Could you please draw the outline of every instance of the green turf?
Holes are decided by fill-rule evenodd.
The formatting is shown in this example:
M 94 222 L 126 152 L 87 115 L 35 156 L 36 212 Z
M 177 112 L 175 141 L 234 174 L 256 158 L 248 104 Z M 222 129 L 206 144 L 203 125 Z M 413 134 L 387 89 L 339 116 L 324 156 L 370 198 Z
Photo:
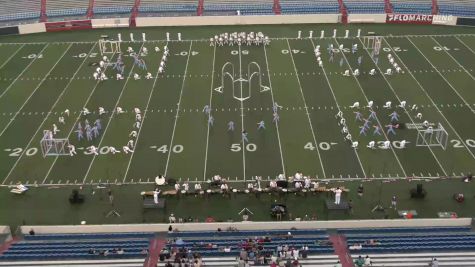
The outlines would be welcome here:
M 475 35 L 473 28 L 432 26 L 366 25 L 281 25 L 277 26 L 182 27 L 102 30 L 0 37 L 0 182 L 6 186 L 18 183 L 45 185 L 104 183 L 148 184 L 159 174 L 182 180 L 205 181 L 217 173 L 234 181 L 252 180 L 256 175 L 271 179 L 280 173 L 291 175 L 298 171 L 315 178 L 386 178 L 460 176 L 473 171 L 475 160 L 475 93 L 474 89 Z M 145 31 L 148 42 L 122 43 L 122 51 L 130 46 L 137 50 L 144 46 L 151 52 L 145 58 L 150 72 L 156 76 L 161 55 L 152 48 L 167 44 L 171 52 L 165 73 L 152 80 L 115 80 L 115 71 L 107 70 L 110 80 L 98 83 L 91 78 L 100 56 L 96 41 L 101 34 L 117 35 L 128 36 L 129 31 L 139 36 Z M 409 140 L 409 147 L 371 150 L 365 147 L 370 140 L 381 142 L 388 139 L 384 136 L 358 136 L 360 122 L 355 121 L 350 105 L 357 100 L 364 106 L 369 99 L 375 102 L 379 125 L 383 127 L 389 123 L 389 114 L 394 110 L 398 112 L 402 123 L 422 122 L 414 117 L 419 112 L 430 122 L 441 123 L 449 135 L 448 149 L 415 147 L 416 131 L 409 129 L 397 130 L 397 136 L 388 136 L 391 141 Z M 273 38 L 271 45 L 266 47 L 233 46 L 210 47 L 207 39 L 217 33 L 233 31 L 261 31 Z M 54 122 L 60 127 L 59 137 L 69 138 L 79 151 L 76 157 L 42 157 L 38 147 L 44 129 L 50 129 Z M 83 106 L 96 113 L 100 106 L 111 112 L 119 106 L 128 111 L 124 114 L 90 115 L 86 118 L 91 121 L 101 118 L 104 130 L 95 142 L 77 141 L 74 131 L 78 121 L 85 122 L 79 112 Z M 234 65 L 236 75 L 248 79 L 248 64 L 260 67 L 262 84 L 271 89 L 261 92 L 256 78 L 251 83 L 250 98 L 243 101 L 236 100 L 241 94 L 239 85 L 233 91 L 231 82 L 225 79 L 222 85 L 222 68 L 228 61 Z M 93 144 L 107 151 L 108 146 L 120 148 L 127 143 L 134 119 L 133 107 L 140 107 L 145 116 L 134 154 L 102 154 L 98 156 L 85 155 L 83 149 Z M 353 38 L 358 28 L 385 36 L 378 66 L 374 64 L 358 38 Z M 295 39 L 297 30 L 331 33 L 335 27 L 342 36 L 344 29 L 350 29 L 352 38 Z M 344 112 L 350 132 L 361 145 L 356 151 L 343 138 L 335 116 L 339 109 Z M 357 53 L 338 51 L 331 63 L 325 49 L 331 44 L 348 48 L 356 43 L 360 47 Z M 390 67 L 386 55 L 392 53 L 405 73 L 389 76 L 380 74 Z M 419 105 L 419 111 L 397 109 L 382 109 L 387 100 L 396 105 L 402 100 Z M 282 105 L 279 125 L 272 124 L 272 102 Z M 185 42 L 164 41 L 165 32 L 181 32 Z M 209 128 L 202 107 L 211 104 L 215 124 Z M 144 76 L 146 72 L 132 67 L 132 59 L 125 56 L 126 76 L 136 72 Z M 318 67 L 313 51 L 316 44 L 321 46 L 324 68 Z M 343 70 L 358 68 L 363 73 L 358 77 L 342 77 Z M 58 118 L 65 109 L 72 110 L 64 125 L 58 124 Z M 249 143 L 243 144 L 240 133 L 244 128 L 249 134 Z M 236 125 L 236 132 L 227 132 L 227 123 L 232 120 Z M 265 120 L 266 129 L 258 131 L 256 123 Z M 373 67 L 379 72 L 374 77 L 367 74 Z M 363 60 L 360 67 L 356 61 L 360 56 Z M 368 116 L 368 109 L 362 109 L 363 116 Z M 224 84 L 222 93 L 215 91 Z

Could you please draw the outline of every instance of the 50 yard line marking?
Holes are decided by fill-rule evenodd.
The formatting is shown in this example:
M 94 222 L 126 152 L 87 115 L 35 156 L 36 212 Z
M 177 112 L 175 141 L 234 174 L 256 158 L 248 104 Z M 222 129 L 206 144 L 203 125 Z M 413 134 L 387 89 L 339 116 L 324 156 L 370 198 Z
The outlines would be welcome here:
M 246 180 L 246 167 L 245 152 L 246 148 L 245 143 L 243 136 L 241 136 L 242 144 L 242 149 L 243 169 L 243 178 L 245 182 Z M 242 135 L 244 132 L 244 105 L 242 100 L 240 101 L 241 109 L 241 125 Z M 239 45 L 239 77 L 242 78 L 242 62 L 241 45 Z M 240 80 L 240 98 L 244 98 L 243 97 L 242 80 L 241 82 Z
M 300 80 L 296 66 L 293 56 L 291 47 L 288 39 L 286 39 L 292 62 L 295 73 L 295 77 L 296 77 L 298 82 L 301 94 L 304 104 L 306 111 L 307 116 L 311 132 L 313 137 L 314 143 L 316 147 L 317 153 L 322 171 L 323 173 L 323 177 L 326 177 L 325 169 L 324 168 L 320 153 L 318 144 L 316 140 L 314 129 L 311 120 L 308 110 L 308 107 L 305 98 Z
M 23 70 L 12 82 L 0 95 L 0 99 L 5 95 L 16 82 L 23 74 L 39 57 L 38 56 L 34 58 Z M 42 53 L 49 45 L 49 43 L 48 43 L 37 53 L 38 55 Z
M 404 168 L 397 155 L 393 147 L 394 146 L 391 146 L 391 150 L 403 173 L 404 177 L 407 177 L 407 175 Z M 361 84 L 356 76 L 352 75 L 351 76 L 353 77 L 361 91 L 367 103 L 369 102 L 369 100 Z M 352 73 L 353 73 L 353 69 L 347 58 L 345 54 L 342 50 L 341 53 L 349 68 Z M 382 125 L 378 117 L 376 115 L 376 120 L 381 129 L 385 129 L 382 126 Z M 383 130 L 383 134 L 385 138 L 389 141 L 390 140 L 385 131 Z M 335 41 L 338 46 L 340 46 L 340 44 L 336 38 L 334 38 Z
M 173 128 L 172 133 L 169 149 L 169 152 L 167 158 L 164 174 L 165 178 L 167 175 L 168 167 L 172 150 L 175 132 L 179 114 L 181 102 L 182 97 L 185 84 L 186 76 L 188 68 L 189 61 L 192 47 L 193 41 L 191 41 L 187 57 L 186 66 L 184 72 L 182 84 L 179 99 L 177 105 L 177 110 L 176 114 Z
M 1 70 L 8 62 L 10 62 L 11 59 L 26 45 L 24 44 L 22 45 L 7 59 L 0 67 Z
M 101 138 L 97 147 L 100 148 L 109 127 L 114 117 L 115 112 L 118 105 L 124 92 L 131 77 L 134 69 L 136 65 L 134 64 L 131 68 L 128 75 L 126 80 L 118 97 L 113 109 L 111 113 L 110 119 L 109 119 L 105 128 L 101 136 Z M 84 184 L 88 176 L 91 169 L 96 158 L 96 155 L 94 155 L 84 176 L 82 183 Z M 145 43 L 144 44 L 143 42 L 138 51 L 141 51 Z
M 159 74 L 159 68 L 157 68 L 157 72 L 152 87 L 144 112 L 143 120 L 139 129 L 137 133 L 135 147 L 139 146 L 138 145 L 140 135 L 145 121 L 147 117 L 148 110 L 150 102 L 151 102 L 152 96 L 155 91 L 156 82 L 157 82 Z M 122 183 L 125 183 L 126 178 L 129 171 L 132 160 L 135 153 L 135 150 L 133 154 L 132 152 L 131 155 L 127 165 L 126 171 L 125 171 Z M 168 46 L 168 43 L 166 43 L 166 46 Z
M 211 79 L 210 98 L 209 102 L 210 112 L 209 116 L 211 116 L 212 106 L 212 102 L 214 81 L 215 65 L 216 46 L 215 44 L 213 51 L 213 61 Z M 208 154 L 209 142 L 209 138 L 210 126 L 208 122 L 207 134 L 206 145 L 205 155 L 204 168 L 203 177 L 203 181 L 206 181 L 207 163 Z
M 286 173 L 284 161 L 282 149 L 280 135 L 279 126 L 279 122 L 277 121 L 275 122 L 276 126 L 276 129 L 278 140 L 279 147 L 281 159 L 282 169 L 285 178 L 286 176 L 287 178 Z M 274 96 L 273 93 L 272 84 L 270 76 L 270 71 L 267 55 L 266 49 L 266 45 L 263 45 L 265 58 L 266 62 L 266 66 L 268 75 L 269 85 L 270 90 L 271 94 L 272 102 L 273 106 L 275 102 L 274 100 Z
M 390 43 L 388 42 L 383 38 L 384 42 L 386 42 L 387 45 L 399 60 L 401 63 L 411 76 L 418 85 L 419 87 L 439 113 L 444 119 L 452 130 L 460 140 L 465 140 L 461 138 L 461 137 L 450 122 L 435 103 L 431 96 L 428 93 L 422 85 L 415 77 L 413 73 L 409 69 L 404 62 L 399 56 L 393 49 Z M 467 147 L 466 142 L 461 142 L 473 159 L 475 159 L 475 156 L 468 146 Z
M 60 95 L 57 98 L 55 102 L 51 107 L 49 111 L 41 123 L 32 137 L 29 141 L 26 146 L 26 148 L 29 148 L 34 139 L 42 127 L 49 117 L 50 114 L 71 84 L 74 79 L 70 79 L 70 80 L 64 88 Z M 6 182 L 13 171 L 16 167 L 27 150 L 28 149 L 24 149 L 12 167 L 11 167 L 9 172 L 2 183 L 2 186 Z M 76 71 L 73 75 L 74 78 L 82 67 L 88 57 L 85 57 L 85 58 Z M 89 52 L 88 55 L 92 52 L 96 45 L 95 43 Z
M 384 73 L 381 69 L 378 64 L 376 64 L 373 59 L 374 66 L 375 65 L 379 72 L 379 73 L 384 79 L 395 96 L 398 101 L 401 102 L 400 98 L 389 81 L 384 74 Z M 438 159 L 430 146 L 428 146 L 428 148 L 434 158 L 441 169 L 445 176 L 447 176 L 447 172 L 446 171 Z M 402 108 L 412 123 L 415 124 L 415 122 L 412 117 L 409 113 L 406 108 Z M 364 48 L 364 44 L 359 37 L 358 39 L 364 49 L 365 50 L 370 58 L 372 58 L 369 52 L 366 48 Z
M 71 43 L 61 56 L 46 74 L 43 78 L 38 84 L 19 109 L 15 114 L 10 120 L 3 130 L 0 133 L 0 137 L 1 137 L 13 122 L 19 113 L 29 101 L 31 98 L 40 87 L 55 68 L 72 46 L 72 44 Z
M 338 102 L 332 86 L 331 84 L 324 68 L 322 64 L 322 71 L 326 80 L 328 84 L 332 95 L 336 105 L 338 111 L 341 111 L 340 106 Z M 367 177 L 363 165 L 361 161 L 358 153 L 356 148 L 353 148 L 354 151 L 358 161 L 361 169 L 363 173 L 364 177 Z M 313 49 L 315 49 L 315 45 L 312 39 L 310 39 Z

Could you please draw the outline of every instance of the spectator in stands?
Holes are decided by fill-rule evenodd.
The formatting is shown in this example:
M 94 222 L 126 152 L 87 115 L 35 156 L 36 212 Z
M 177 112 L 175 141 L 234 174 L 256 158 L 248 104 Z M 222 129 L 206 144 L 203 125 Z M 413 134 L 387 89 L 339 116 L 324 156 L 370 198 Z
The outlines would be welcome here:
M 147 248 L 144 248 L 141 252 L 142 255 L 148 255 L 148 251 L 149 252 Z
M 366 240 L 365 243 L 367 245 L 374 245 L 372 246 L 377 245 L 381 245 L 381 242 L 377 241 L 379 240 L 372 239 L 368 239 L 370 240 Z
M 117 254 L 120 255 L 121 255 L 125 253 L 124 249 L 120 248 L 117 250 Z
M 342 267 L 342 263 L 341 265 L 340 261 L 336 261 L 338 262 L 332 267 Z
M 90 250 L 89 248 L 88 254 L 94 255 L 95 253 L 96 255 L 96 250 L 92 248 Z
M 362 245 L 358 243 L 356 243 L 349 247 L 350 250 L 360 250 L 362 249 Z
M 35 231 L 32 229 L 30 229 L 29 234 L 30 235 L 32 236 L 35 235 Z
M 363 258 L 362 259 L 361 255 L 354 261 L 356 262 L 354 262 L 357 267 L 363 267 L 365 262 Z
M 364 260 L 364 266 L 371 266 L 372 264 L 370 257 L 367 255 Z
M 168 233 L 172 233 L 173 232 L 173 228 L 171 224 L 170 226 L 169 224 Z
M 439 267 L 439 264 L 436 258 L 433 258 L 431 262 L 429 264 L 430 267 Z

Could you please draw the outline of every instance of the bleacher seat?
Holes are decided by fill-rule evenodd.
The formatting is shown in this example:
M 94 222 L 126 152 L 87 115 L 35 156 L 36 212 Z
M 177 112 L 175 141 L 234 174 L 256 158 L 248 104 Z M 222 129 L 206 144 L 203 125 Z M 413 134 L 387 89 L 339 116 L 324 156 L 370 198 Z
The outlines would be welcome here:
M 450 0 L 438 0 L 438 4 L 439 14 L 446 15 L 450 15 L 466 17 L 475 17 L 475 0 L 459 0 L 455 2 L 456 1 Z
M 385 5 L 384 1 L 378 0 L 369 0 L 365 1 L 357 0 L 344 0 L 345 5 L 349 13 L 362 14 L 372 14 L 385 13 L 384 9 Z
M 393 9 L 394 13 L 405 14 L 432 14 L 432 1 L 430 0 L 391 0 L 392 6 L 393 4 Z

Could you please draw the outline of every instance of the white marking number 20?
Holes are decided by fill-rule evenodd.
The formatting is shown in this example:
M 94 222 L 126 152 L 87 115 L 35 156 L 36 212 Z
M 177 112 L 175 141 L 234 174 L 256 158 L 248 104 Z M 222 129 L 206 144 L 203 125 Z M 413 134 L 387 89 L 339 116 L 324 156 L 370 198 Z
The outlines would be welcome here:
M 24 150 L 23 148 L 15 148 L 11 149 L 5 149 L 5 151 L 10 152 L 9 155 L 11 157 L 20 157 L 22 153 Z M 33 156 L 38 152 L 38 148 L 34 147 L 25 150 L 25 154 L 27 156 Z
M 453 148 L 464 148 L 464 145 L 462 141 L 457 139 L 453 139 L 449 141 L 452 144 Z M 466 138 L 465 143 L 468 147 L 475 148 L 475 140 L 473 139 L 467 139 Z

